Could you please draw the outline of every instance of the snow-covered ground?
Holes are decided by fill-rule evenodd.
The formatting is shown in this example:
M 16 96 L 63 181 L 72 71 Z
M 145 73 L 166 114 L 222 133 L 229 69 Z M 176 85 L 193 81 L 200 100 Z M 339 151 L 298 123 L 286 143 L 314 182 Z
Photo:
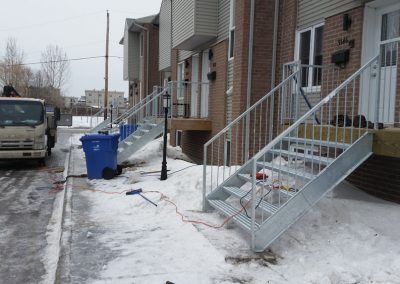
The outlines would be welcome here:
M 103 121 L 105 119 L 102 117 L 80 116 L 73 116 L 72 119 L 72 126 L 70 127 L 60 126 L 60 128 L 91 128 L 97 125 Z
M 223 224 L 224 218 L 216 213 L 201 213 L 202 166 L 189 163 L 179 159 L 182 155 L 179 148 L 168 147 L 168 180 L 159 181 L 161 165 L 161 139 L 152 142 L 133 156 L 131 161 L 134 166 L 125 169 L 122 175 L 111 180 L 92 180 L 88 183 L 96 192 L 86 190 L 84 194 L 93 203 L 89 215 L 92 220 L 102 225 L 107 233 L 98 236 L 100 243 L 120 255 L 103 267 L 99 283 L 164 283 L 168 280 L 174 283 L 361 283 L 400 283 L 400 206 L 370 196 L 346 183 L 342 183 L 272 244 L 269 251 L 258 254 L 252 253 L 249 248 L 249 237 L 234 225 L 216 229 L 197 223 L 183 222 L 176 209 L 189 219 L 215 225 Z M 126 190 L 143 189 L 143 196 L 156 203 L 157 207 L 138 195 L 125 195 Z M 74 149 L 82 159 L 84 155 L 82 150 Z M 71 143 L 80 143 L 77 136 Z M 97 237 L 88 232 L 88 237 Z

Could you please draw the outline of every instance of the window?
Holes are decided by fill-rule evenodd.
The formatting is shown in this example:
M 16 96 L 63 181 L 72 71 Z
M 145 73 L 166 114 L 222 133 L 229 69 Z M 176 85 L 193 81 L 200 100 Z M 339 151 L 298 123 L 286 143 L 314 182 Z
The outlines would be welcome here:
M 229 33 L 229 42 L 228 59 L 233 59 L 234 57 L 235 39 L 235 1 L 237 0 L 230 0 L 230 14 Z
M 182 132 L 181 130 L 177 130 L 176 133 L 176 146 L 177 146 L 181 147 L 182 143 Z
M 298 31 L 297 37 L 298 43 L 297 58 L 301 64 L 306 65 L 322 65 L 323 61 L 323 23 L 300 31 Z M 322 76 L 320 68 L 313 68 L 301 68 L 301 87 L 321 86 L 321 76 Z
M 381 46 L 381 66 L 383 67 L 396 66 L 397 62 L 397 58 L 398 42 L 388 43 L 386 42 L 399 37 L 400 37 L 400 10 L 398 10 L 382 15 L 381 36 L 381 43 L 383 43 Z

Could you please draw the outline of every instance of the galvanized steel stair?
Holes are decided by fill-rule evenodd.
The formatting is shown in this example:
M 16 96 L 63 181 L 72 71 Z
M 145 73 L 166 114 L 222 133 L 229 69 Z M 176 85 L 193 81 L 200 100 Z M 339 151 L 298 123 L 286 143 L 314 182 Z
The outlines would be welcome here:
M 131 133 L 126 132 L 124 139 L 120 139 L 118 146 L 117 159 L 117 164 L 122 164 L 127 162 L 131 155 L 162 134 L 164 130 L 164 109 L 162 103 L 163 96 L 168 90 L 168 88 L 155 87 L 153 93 L 148 96 L 117 118 L 111 122 L 110 118 L 104 121 L 90 130 L 89 133 L 96 133 L 99 131 L 107 131 L 111 133 L 119 133 L 122 128 L 124 132 L 124 126 L 135 127 L 137 128 Z
M 122 164 L 128 160 L 130 156 L 150 142 L 161 135 L 164 130 L 164 119 L 151 119 L 146 118 L 142 122 L 138 123 L 138 129 L 128 136 L 124 140 L 120 141 L 118 146 L 117 163 Z
M 290 178 L 304 181 L 302 187 L 290 189 L 273 189 L 264 198 L 256 197 L 255 202 L 258 206 L 255 213 L 266 216 L 255 223 L 254 250 L 259 251 L 263 250 L 328 192 L 344 179 L 356 168 L 372 154 L 372 134 L 366 133 L 356 142 L 351 145 L 345 144 L 337 144 L 344 151 L 335 158 L 323 157 L 312 155 L 305 155 L 296 151 L 272 149 L 268 151 L 260 158 L 256 160 L 257 172 L 269 169 L 275 178 Z M 245 213 L 238 200 L 243 199 L 242 205 L 251 201 L 250 183 L 252 179 L 251 172 L 251 166 L 255 159 L 250 159 L 243 168 L 228 179 L 217 189 L 207 196 L 208 204 L 225 216 L 236 215 L 232 218 L 239 226 L 250 233 L 252 229 L 251 220 Z M 310 140 L 298 138 L 308 145 L 325 147 L 330 142 L 319 140 Z M 273 160 L 282 158 L 287 161 L 294 160 L 286 165 L 273 165 Z M 318 174 L 313 174 L 313 167 L 324 167 Z M 277 194 L 275 203 L 268 198 Z M 261 187 L 264 181 L 259 180 L 257 186 Z M 248 206 L 246 211 L 250 212 L 252 206 Z M 305 162 L 303 165 L 299 161 Z
M 372 154 L 373 135 L 367 131 L 338 125 L 338 116 L 342 110 L 338 107 L 343 104 L 345 113 L 356 113 L 357 109 L 350 109 L 358 104 L 350 100 L 355 98 L 355 86 L 364 72 L 371 72 L 377 61 L 371 60 L 330 93 L 306 113 L 279 133 L 257 153 L 241 166 L 234 168 L 234 172 L 228 174 L 225 163 L 222 167 L 222 174 L 219 166 L 208 165 L 204 163 L 203 180 L 203 205 L 205 210 L 215 209 L 221 214 L 231 219 L 251 236 L 251 248 L 255 251 L 263 251 L 277 238 L 303 215 L 328 192 L 342 181 Z M 244 128 L 246 117 L 256 117 L 257 106 L 253 106 L 205 144 L 204 162 L 211 157 L 206 151 L 209 147 L 212 161 L 212 153 L 227 153 L 227 149 L 215 150 L 212 143 L 221 144 L 218 139 L 226 140 L 233 133 L 240 133 L 239 130 Z M 280 94 L 290 87 L 286 80 L 264 97 L 272 97 L 274 92 Z M 321 123 L 316 124 L 315 117 L 320 116 Z M 257 104 L 261 105 L 267 99 L 261 99 Z M 233 137 L 231 143 L 241 139 Z M 300 75 L 298 71 L 290 76 Z M 213 175 L 213 171 L 217 171 L 217 176 Z M 239 145 L 239 149 L 247 148 Z M 286 99 L 279 97 L 282 102 Z M 332 124 L 332 121 L 336 119 L 336 123 Z M 222 175 L 222 182 L 218 182 Z M 207 184 L 208 178 L 212 181 Z M 232 145 L 229 150 L 236 147 Z

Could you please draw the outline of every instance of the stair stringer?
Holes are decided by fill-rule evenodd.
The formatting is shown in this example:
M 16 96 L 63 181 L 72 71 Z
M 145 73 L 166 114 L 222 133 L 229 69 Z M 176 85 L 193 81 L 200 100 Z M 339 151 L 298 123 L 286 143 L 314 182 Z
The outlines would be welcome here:
M 292 197 L 289 201 L 279 208 L 279 210 L 265 221 L 255 233 L 254 239 L 253 250 L 259 252 L 264 250 L 276 239 L 311 208 L 327 193 L 342 181 L 360 165 L 372 155 L 372 148 L 373 134 L 366 133 L 361 137 L 345 151 L 330 165 L 326 168 L 315 178 L 305 185 L 301 191 Z
M 160 121 L 162 122 L 158 122 L 156 126 L 152 127 L 149 131 L 140 136 L 140 138 L 136 140 L 132 138 L 138 130 L 139 131 L 141 130 L 139 129 L 127 137 L 124 141 L 132 143 L 131 145 L 127 146 L 126 145 L 120 148 L 122 150 L 118 152 L 117 157 L 117 162 L 118 164 L 122 164 L 128 160 L 130 156 L 139 150 L 147 144 L 159 136 L 164 132 L 164 121 Z M 123 144 L 123 141 L 119 142 Z
M 96 133 L 104 128 L 109 124 L 110 124 L 110 118 L 107 118 L 107 119 L 103 121 L 96 126 L 89 130 L 89 133 Z

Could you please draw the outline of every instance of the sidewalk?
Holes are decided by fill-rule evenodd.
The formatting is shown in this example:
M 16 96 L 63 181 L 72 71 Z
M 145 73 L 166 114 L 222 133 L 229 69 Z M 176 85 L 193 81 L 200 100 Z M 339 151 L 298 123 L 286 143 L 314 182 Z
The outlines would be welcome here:
M 202 167 L 179 160 L 168 159 L 168 181 L 159 181 L 159 173 L 142 173 L 158 171 L 161 167 L 160 141 L 155 140 L 138 153 L 133 160 L 138 166 L 109 181 L 73 178 L 67 187 L 64 217 L 61 258 L 59 264 L 58 283 L 164 283 L 168 281 L 175 283 L 376 283 L 400 283 L 400 265 L 398 240 L 400 236 L 400 229 L 392 227 L 400 219 L 400 209 L 399 205 L 373 198 L 345 184 L 339 186 L 273 244 L 270 251 L 260 254 L 250 252 L 247 236 L 235 226 L 214 229 L 201 225 L 182 222 L 173 205 L 161 198 L 161 192 L 173 201 L 186 218 L 203 221 L 209 224 L 221 224 L 225 219 L 215 213 L 201 213 Z M 70 175 L 86 173 L 83 151 L 75 146 L 72 152 Z M 143 195 L 158 204 L 157 208 L 138 195 L 125 195 L 126 190 L 143 189 Z

